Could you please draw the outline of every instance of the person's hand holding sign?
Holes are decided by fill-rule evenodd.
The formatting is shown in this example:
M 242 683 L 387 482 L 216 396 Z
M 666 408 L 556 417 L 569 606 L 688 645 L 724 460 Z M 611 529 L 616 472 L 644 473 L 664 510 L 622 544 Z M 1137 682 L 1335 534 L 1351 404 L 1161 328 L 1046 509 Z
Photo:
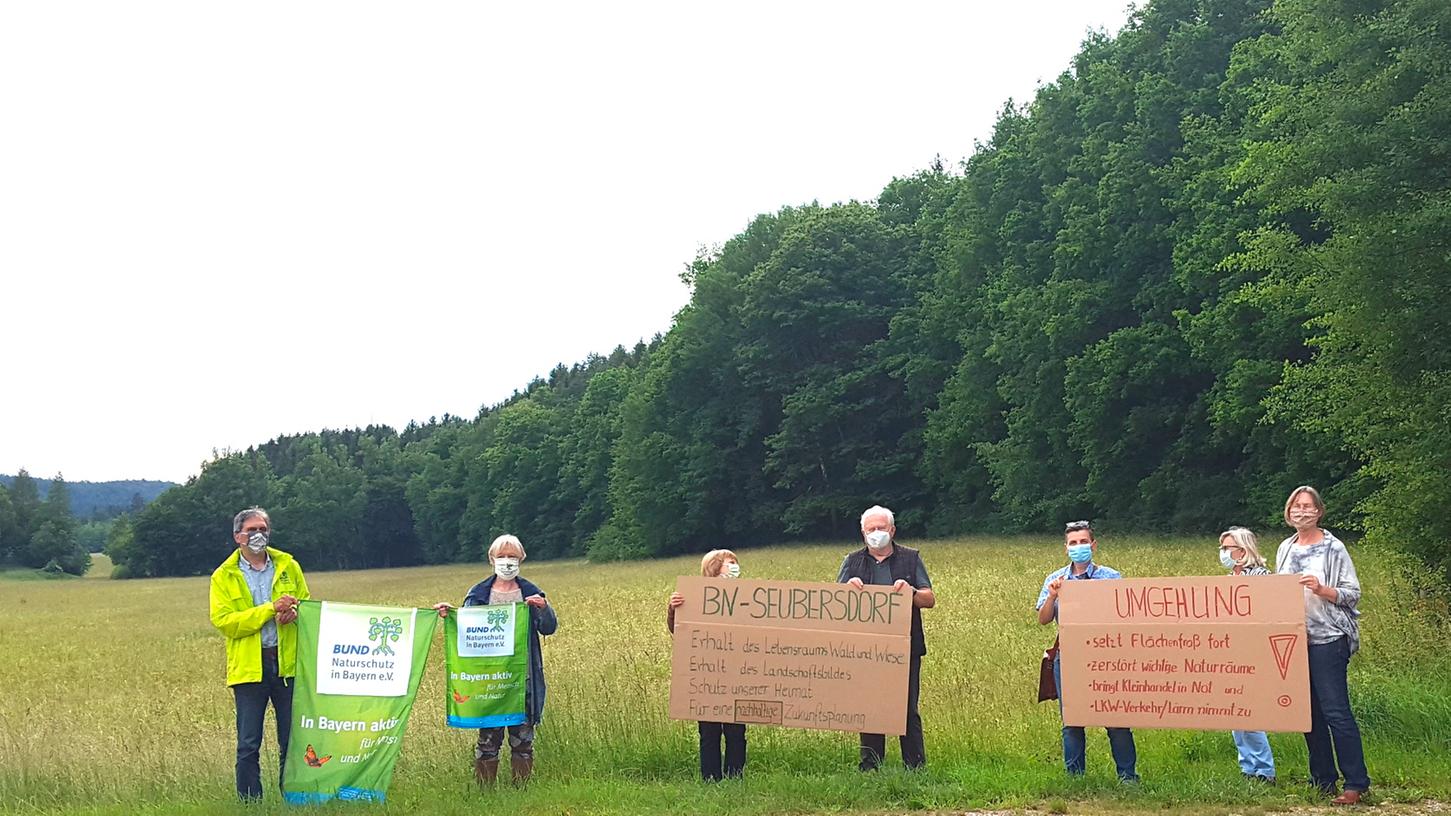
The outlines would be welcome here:
M 669 598 L 668 605 L 669 609 L 676 609 L 683 605 L 685 599 L 683 594 L 677 591 L 672 593 Z
M 908 582 L 903 579 L 897 579 L 892 586 L 893 592 L 914 591 L 915 593 L 915 589 Z
M 285 625 L 294 622 L 297 616 L 296 607 L 298 600 L 293 596 L 284 594 L 273 601 L 272 606 L 275 613 L 275 622 L 280 625 Z
M 440 618 L 446 618 L 449 611 L 455 608 L 450 604 L 446 602 L 439 602 L 431 607 L 436 610 Z
M 1299 583 L 1315 595 L 1325 599 L 1333 603 L 1338 600 L 1338 593 L 1334 588 L 1323 585 L 1316 575 L 1306 573 L 1299 576 Z
M 861 578 L 857 577 L 852 577 L 846 581 L 847 585 L 851 586 L 857 589 L 864 589 L 864 584 Z
M 1050 600 L 1057 598 L 1060 589 L 1065 579 L 1061 576 L 1054 579 L 1048 584 L 1048 596 Z
M 524 599 L 525 603 L 534 608 L 543 608 L 547 603 L 546 599 L 542 596 L 538 594 L 534 594 Z

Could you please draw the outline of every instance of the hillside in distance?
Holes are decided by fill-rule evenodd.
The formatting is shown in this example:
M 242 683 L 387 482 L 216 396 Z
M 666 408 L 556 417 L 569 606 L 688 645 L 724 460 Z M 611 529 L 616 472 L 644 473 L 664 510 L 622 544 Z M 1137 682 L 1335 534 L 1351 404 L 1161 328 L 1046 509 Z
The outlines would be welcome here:
M 72 514 L 78 519 L 83 520 L 112 518 L 124 512 L 139 510 L 166 490 L 177 485 L 171 482 L 142 479 L 98 482 L 79 481 L 75 482 L 67 481 L 66 485 L 70 492 L 70 503 Z M 42 501 L 47 496 L 50 488 L 50 479 L 33 476 Z M 0 474 L 0 483 L 8 489 L 13 485 L 16 476 Z

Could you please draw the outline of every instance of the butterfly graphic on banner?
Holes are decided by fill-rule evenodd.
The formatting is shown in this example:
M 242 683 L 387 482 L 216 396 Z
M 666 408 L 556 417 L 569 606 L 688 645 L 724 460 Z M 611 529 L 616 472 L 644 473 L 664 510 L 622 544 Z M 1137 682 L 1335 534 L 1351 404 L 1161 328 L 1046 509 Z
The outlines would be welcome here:
M 311 767 L 320 767 L 331 759 L 331 755 L 319 757 L 315 751 L 313 745 L 308 744 L 304 756 L 304 760 L 307 765 Z

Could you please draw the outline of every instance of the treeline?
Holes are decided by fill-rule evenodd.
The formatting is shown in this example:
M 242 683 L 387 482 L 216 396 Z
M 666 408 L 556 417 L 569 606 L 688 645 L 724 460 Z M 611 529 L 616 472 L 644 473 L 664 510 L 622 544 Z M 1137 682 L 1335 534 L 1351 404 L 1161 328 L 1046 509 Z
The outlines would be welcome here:
M 91 565 L 90 552 L 73 516 L 68 486 L 59 474 L 49 484 L 44 499 L 37 482 L 22 468 L 17 475 L 0 486 L 0 565 L 15 564 L 77 575 L 83 575 Z
M 1065 519 L 1089 517 L 1122 529 L 1213 532 L 1236 522 L 1270 529 L 1291 486 L 1312 482 L 1328 492 L 1332 525 L 1408 548 L 1441 567 L 1451 564 L 1451 333 L 1447 276 L 1451 227 L 1451 3 L 1326 0 L 1153 0 L 1116 37 L 1091 36 L 1068 70 L 1025 105 L 1005 105 L 992 138 L 955 172 L 939 166 L 889 184 L 874 202 L 788 208 L 757 218 L 740 234 L 688 267 L 692 297 L 663 338 L 556 371 L 474 419 L 287 437 L 218 460 L 143 511 L 114 556 L 133 576 L 203 572 L 217 563 L 232 512 L 257 502 L 273 508 L 278 543 L 316 566 L 363 567 L 477 558 L 497 532 L 520 534 L 533 556 L 637 557 L 796 538 L 851 537 L 860 509 L 877 501 L 896 508 L 906 534 L 1052 529 Z M 947 103 L 954 78 L 938 77 Z
M 73 516 L 86 522 L 105 522 L 125 513 L 134 514 L 161 493 L 175 485 L 170 482 L 151 480 L 118 480 L 102 482 L 76 481 L 66 482 L 70 500 L 70 510 Z M 49 482 L 36 482 L 42 501 L 48 496 Z M 0 474 L 0 486 L 11 487 L 17 477 Z

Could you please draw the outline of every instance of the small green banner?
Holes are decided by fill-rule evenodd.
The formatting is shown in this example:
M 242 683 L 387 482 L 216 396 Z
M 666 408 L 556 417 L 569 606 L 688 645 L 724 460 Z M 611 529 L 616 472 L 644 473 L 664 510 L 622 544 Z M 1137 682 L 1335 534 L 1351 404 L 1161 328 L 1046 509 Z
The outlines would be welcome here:
M 526 721 L 525 694 L 528 674 L 530 611 L 526 603 L 457 608 L 445 620 L 447 683 L 446 693 L 447 725 L 461 728 L 489 728 L 521 724 Z
M 291 735 L 282 788 L 289 804 L 314 804 L 332 799 L 384 801 L 438 619 L 432 610 L 304 601 L 298 606 L 298 649 Z

